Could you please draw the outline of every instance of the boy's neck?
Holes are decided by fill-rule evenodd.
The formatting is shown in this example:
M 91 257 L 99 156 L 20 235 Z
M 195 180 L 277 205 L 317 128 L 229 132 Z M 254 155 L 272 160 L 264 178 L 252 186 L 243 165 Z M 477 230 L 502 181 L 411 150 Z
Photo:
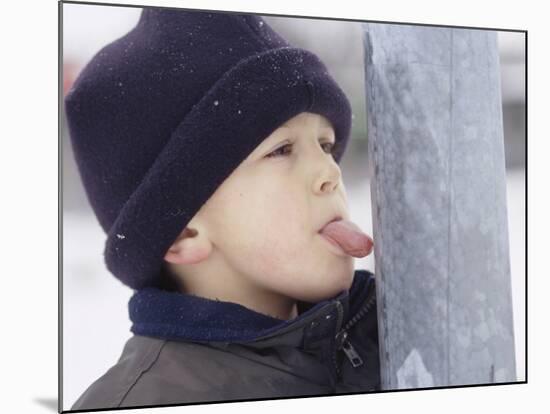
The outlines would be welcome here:
M 252 283 L 245 278 L 234 275 L 229 272 L 222 274 L 218 271 L 210 271 L 182 274 L 181 269 L 172 269 L 171 273 L 177 280 L 180 292 L 214 300 L 236 303 L 255 311 L 271 317 L 283 320 L 291 320 L 298 316 L 297 301 L 293 299 L 263 288 Z
M 256 292 L 252 295 L 248 296 L 240 294 L 236 294 L 232 291 L 228 291 L 223 292 L 217 289 L 213 291 L 206 289 L 193 289 L 187 288 L 182 292 L 212 300 L 218 300 L 228 302 L 236 303 L 255 311 L 271 317 L 283 320 L 291 320 L 298 316 L 296 301 L 291 299 L 282 297 L 268 292 Z

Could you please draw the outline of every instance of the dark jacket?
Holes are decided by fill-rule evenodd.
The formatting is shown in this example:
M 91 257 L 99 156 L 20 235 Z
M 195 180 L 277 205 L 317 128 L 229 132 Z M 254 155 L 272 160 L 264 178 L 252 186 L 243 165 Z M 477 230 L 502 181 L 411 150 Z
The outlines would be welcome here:
M 138 291 L 132 298 L 129 305 L 133 336 L 128 340 L 117 363 L 91 385 L 73 405 L 72 410 L 254 399 L 378 391 L 380 384 L 377 321 L 374 275 L 367 270 L 356 270 L 352 287 L 333 298 L 314 304 L 299 302 L 297 317 L 290 321 L 275 319 L 233 303 L 206 299 L 184 294 L 153 289 Z

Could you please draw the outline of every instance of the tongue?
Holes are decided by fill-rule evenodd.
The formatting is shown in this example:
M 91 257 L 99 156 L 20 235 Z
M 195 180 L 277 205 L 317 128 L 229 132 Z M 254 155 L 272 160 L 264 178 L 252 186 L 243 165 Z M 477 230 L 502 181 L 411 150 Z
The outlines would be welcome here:
M 320 233 L 334 242 L 339 245 L 346 254 L 359 258 L 367 256 L 370 253 L 373 246 L 373 242 L 371 238 L 361 231 L 359 227 L 353 222 L 346 220 L 338 220 L 330 223 L 323 228 Z

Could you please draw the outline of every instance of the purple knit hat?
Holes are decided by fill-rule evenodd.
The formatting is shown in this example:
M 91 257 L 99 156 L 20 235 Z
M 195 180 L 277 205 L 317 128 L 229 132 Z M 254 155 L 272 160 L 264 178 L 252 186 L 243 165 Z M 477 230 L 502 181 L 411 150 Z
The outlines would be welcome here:
M 335 158 L 338 163 L 347 144 L 351 123 L 351 109 L 348 99 L 316 55 L 306 50 L 292 47 L 261 18 L 253 15 L 191 11 L 163 8 L 144 8 L 137 24 L 130 32 L 102 48 L 86 65 L 65 98 L 65 110 L 74 154 L 89 201 L 107 237 L 104 253 L 105 264 L 112 274 L 133 289 L 157 285 L 165 253 L 195 214 L 239 164 L 271 133 L 290 118 L 305 111 L 324 115 L 332 124 L 336 135 Z

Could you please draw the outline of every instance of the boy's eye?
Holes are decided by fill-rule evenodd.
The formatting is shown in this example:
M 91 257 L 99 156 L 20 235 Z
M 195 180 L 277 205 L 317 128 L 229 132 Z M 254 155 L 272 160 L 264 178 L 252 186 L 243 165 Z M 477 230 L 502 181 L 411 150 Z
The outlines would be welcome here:
M 288 155 L 290 152 L 291 147 L 292 149 L 292 144 L 287 144 L 281 147 L 280 147 L 269 154 L 268 153 L 267 157 L 275 157 Z M 288 151 L 285 150 L 288 149 Z
M 325 151 L 328 153 L 334 154 L 335 152 L 335 143 L 328 142 L 321 145 L 328 146 L 328 150 Z
M 292 145 L 293 144 L 286 144 L 267 155 L 266 157 L 276 157 L 289 155 L 291 153 Z M 321 145 L 325 150 L 326 153 L 329 153 L 334 154 L 334 148 L 335 144 L 330 142 L 326 142 Z

